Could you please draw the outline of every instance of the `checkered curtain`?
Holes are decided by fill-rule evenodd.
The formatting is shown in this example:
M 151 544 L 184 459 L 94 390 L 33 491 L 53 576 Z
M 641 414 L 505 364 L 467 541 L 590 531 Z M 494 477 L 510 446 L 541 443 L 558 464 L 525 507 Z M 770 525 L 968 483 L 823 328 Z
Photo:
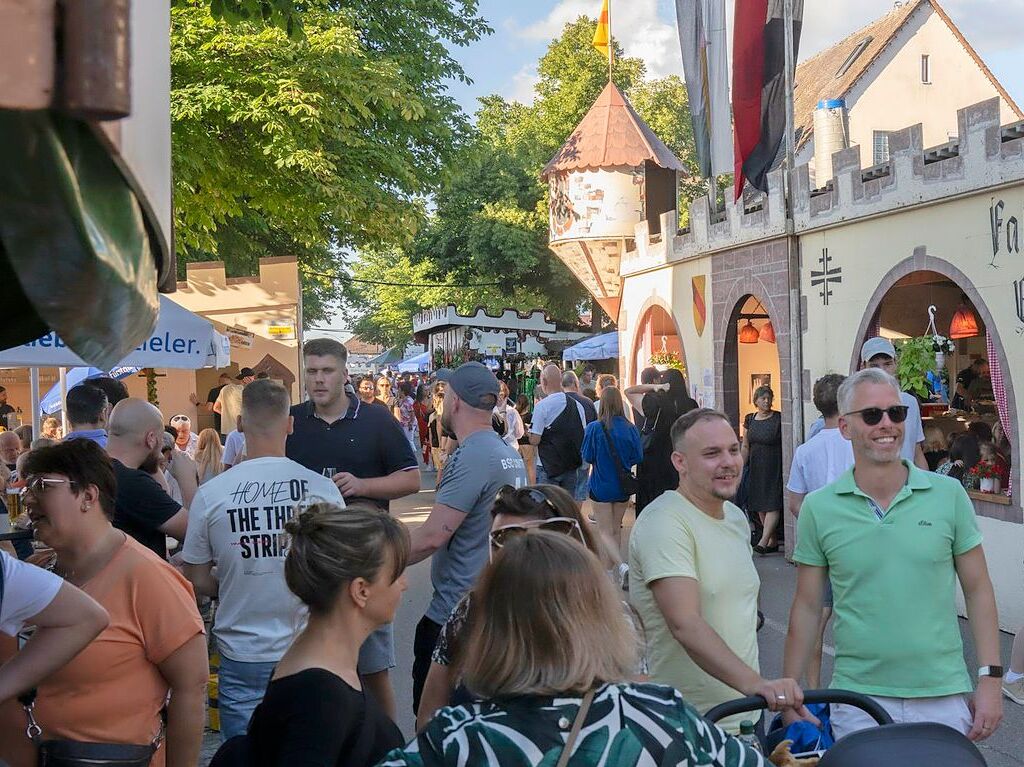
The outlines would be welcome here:
M 995 345 L 991 333 L 986 332 L 987 355 L 993 392 L 996 401 L 998 414 L 1004 435 L 1009 439 L 1012 434 L 1011 425 L 1005 388 L 1004 377 L 999 356 L 997 355 Z M 1007 490 L 1012 493 L 1012 475 Z

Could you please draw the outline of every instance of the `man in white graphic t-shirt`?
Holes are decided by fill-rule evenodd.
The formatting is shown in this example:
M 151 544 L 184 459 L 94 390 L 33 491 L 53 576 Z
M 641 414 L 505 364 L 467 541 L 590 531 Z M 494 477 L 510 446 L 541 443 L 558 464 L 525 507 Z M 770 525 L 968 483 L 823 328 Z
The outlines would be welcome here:
M 220 599 L 213 630 L 221 658 L 219 674 L 219 708 L 223 740 L 245 733 L 251 714 L 261 700 L 274 667 L 290 645 L 300 624 L 300 603 L 288 589 L 282 572 L 288 543 L 284 528 L 299 502 L 316 498 L 344 506 L 342 495 L 332 481 L 285 457 L 285 444 L 292 427 L 289 393 L 282 385 L 268 380 L 258 380 L 245 387 L 242 398 L 241 429 L 246 438 L 247 460 L 200 486 L 191 505 L 184 549 L 185 574 L 200 594 Z

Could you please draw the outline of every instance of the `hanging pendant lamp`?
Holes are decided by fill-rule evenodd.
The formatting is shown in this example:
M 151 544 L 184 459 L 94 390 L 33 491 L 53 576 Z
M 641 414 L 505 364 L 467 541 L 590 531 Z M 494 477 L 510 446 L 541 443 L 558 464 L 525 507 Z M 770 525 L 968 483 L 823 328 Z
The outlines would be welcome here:
M 961 302 L 951 322 L 949 336 L 952 339 L 960 339 L 964 338 L 975 337 L 980 334 L 977 318 L 975 314 L 967 305 L 966 300 L 966 296 L 962 296 Z
M 751 320 L 748 319 L 746 325 L 741 328 L 738 334 L 738 339 L 740 343 L 749 344 L 754 344 L 758 343 L 760 336 L 758 329 L 752 324 Z
M 773 325 L 770 319 L 762 327 L 759 334 L 759 340 L 774 344 L 776 343 L 776 337 Z

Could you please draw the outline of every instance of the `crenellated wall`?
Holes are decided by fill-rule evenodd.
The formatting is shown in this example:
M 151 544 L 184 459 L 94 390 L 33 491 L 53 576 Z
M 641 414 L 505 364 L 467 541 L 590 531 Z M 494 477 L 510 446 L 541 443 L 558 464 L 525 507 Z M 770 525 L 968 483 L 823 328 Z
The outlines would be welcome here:
M 1024 123 L 1000 126 L 1000 102 L 996 97 L 957 111 L 959 138 L 940 147 L 924 148 L 920 123 L 893 133 L 890 138 L 891 161 L 871 168 L 861 168 L 859 147 L 854 146 L 833 155 L 834 178 L 817 190 L 810 187 L 810 167 L 805 163 L 794 170 L 793 214 L 795 231 L 799 234 L 865 217 L 876 216 L 912 206 L 925 205 L 1024 180 Z M 752 210 L 744 210 L 744 202 L 726 204 L 724 211 L 712 212 L 706 196 L 690 202 L 689 227 L 679 230 L 677 211 L 661 215 L 661 233 L 651 236 L 647 222 L 640 222 L 635 229 L 635 248 L 624 253 L 621 263 L 621 275 L 626 276 L 698 256 L 744 247 L 785 235 L 786 231 L 781 170 L 769 173 L 769 191 Z

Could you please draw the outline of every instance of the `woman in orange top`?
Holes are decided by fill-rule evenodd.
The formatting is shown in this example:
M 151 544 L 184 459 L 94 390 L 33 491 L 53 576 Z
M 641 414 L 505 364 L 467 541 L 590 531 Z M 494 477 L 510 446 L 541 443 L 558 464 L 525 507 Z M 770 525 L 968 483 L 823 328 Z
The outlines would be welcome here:
M 27 481 L 25 500 L 36 537 L 54 550 L 42 564 L 91 596 L 110 613 L 110 625 L 74 659 L 40 685 L 34 715 L 43 730 L 43 739 L 67 739 L 87 742 L 145 744 L 155 742 L 161 732 L 161 711 L 168 697 L 165 740 L 152 758 L 153 767 L 194 767 L 198 762 L 204 719 L 204 702 L 208 665 L 203 627 L 189 583 L 165 561 L 111 525 L 116 487 L 111 461 L 103 450 L 90 440 L 76 440 L 33 451 L 24 465 Z M 0 758 L 14 767 L 31 767 L 36 764 L 37 752 L 25 735 L 26 719 L 16 703 L 8 701 L 0 712 Z

